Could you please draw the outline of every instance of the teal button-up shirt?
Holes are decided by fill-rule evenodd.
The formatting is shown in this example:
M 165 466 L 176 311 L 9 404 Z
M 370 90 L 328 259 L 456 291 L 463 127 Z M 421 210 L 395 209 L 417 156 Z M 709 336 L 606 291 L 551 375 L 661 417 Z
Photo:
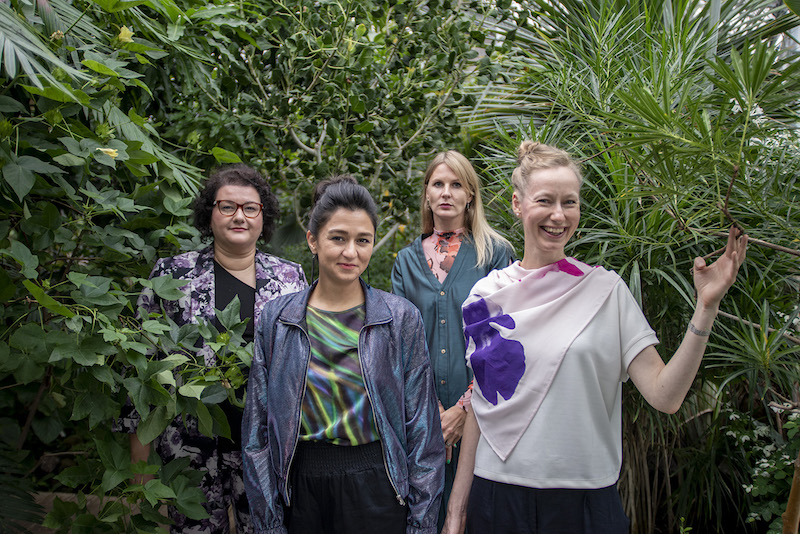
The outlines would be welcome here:
M 444 282 L 439 282 L 428 266 L 421 241 L 428 236 L 420 236 L 410 245 L 399 252 L 392 270 L 392 292 L 409 300 L 421 311 L 434 375 L 437 397 L 446 409 L 452 407 L 466 391 L 473 376 L 465 361 L 465 341 L 461 308 L 474 284 L 494 269 L 508 267 L 513 253 L 504 245 L 496 242 L 493 255 L 488 265 L 480 268 L 476 266 L 477 260 L 476 250 L 471 239 L 465 239 L 461 244 L 453 265 Z

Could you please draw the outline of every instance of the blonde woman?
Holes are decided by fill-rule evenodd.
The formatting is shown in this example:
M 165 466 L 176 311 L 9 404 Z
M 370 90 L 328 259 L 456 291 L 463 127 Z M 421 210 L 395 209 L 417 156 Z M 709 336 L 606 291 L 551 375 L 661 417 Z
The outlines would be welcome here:
M 424 177 L 421 199 L 422 234 L 410 245 L 399 252 L 392 271 L 392 288 L 394 293 L 410 300 L 421 311 L 433 369 L 448 463 L 445 470 L 445 492 L 439 526 L 443 524 L 446 504 L 457 466 L 458 448 L 470 403 L 472 375 L 465 362 L 465 345 L 462 327 L 461 307 L 473 285 L 494 269 L 508 267 L 512 254 L 512 246 L 489 226 L 485 218 L 478 177 L 470 161 L 456 150 L 439 153 L 430 163 Z
M 449 503 L 445 533 L 478 532 L 482 534 L 527 532 L 627 534 L 629 526 L 616 489 L 622 458 L 621 419 L 621 383 L 630 378 L 647 401 L 658 410 L 673 414 L 680 406 L 697 373 L 721 300 L 735 280 L 746 253 L 747 236 L 731 228 L 725 253 L 710 266 L 701 258 L 694 259 L 694 280 L 698 301 L 681 345 L 666 365 L 654 347 L 659 342 L 627 286 L 617 274 L 566 256 L 564 247 L 579 226 L 581 171 L 565 151 L 526 140 L 517 151 L 519 164 L 512 176 L 513 187 L 512 208 L 524 227 L 525 245 L 523 260 L 493 273 L 475 285 L 463 307 L 464 331 L 468 341 L 467 359 L 475 375 L 473 406 L 465 426 L 461 462 Z

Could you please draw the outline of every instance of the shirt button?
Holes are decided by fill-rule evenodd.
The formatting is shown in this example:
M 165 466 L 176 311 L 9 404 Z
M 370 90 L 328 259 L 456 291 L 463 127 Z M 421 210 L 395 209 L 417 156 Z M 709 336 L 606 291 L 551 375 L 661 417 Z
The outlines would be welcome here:
M 444 354 L 446 353 L 446 349 L 441 349 L 441 353 Z
M 445 319 L 441 319 L 440 323 L 443 324 L 447 323 L 446 322 L 446 320 Z
M 441 385 L 445 385 L 446 384 L 446 380 L 442 380 L 440 381 Z
M 443 292 L 442 290 L 440 293 L 441 296 L 444 296 L 445 294 L 444 290 Z

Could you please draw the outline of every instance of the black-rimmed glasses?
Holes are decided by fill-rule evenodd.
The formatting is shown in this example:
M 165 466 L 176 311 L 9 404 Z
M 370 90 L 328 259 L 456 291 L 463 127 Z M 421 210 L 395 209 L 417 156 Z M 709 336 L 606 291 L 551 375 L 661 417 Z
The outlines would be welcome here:
M 261 213 L 263 206 L 261 203 L 253 202 L 248 202 L 241 204 L 228 200 L 216 200 L 213 204 L 223 216 L 232 217 L 240 207 L 245 217 L 250 218 L 255 218 Z

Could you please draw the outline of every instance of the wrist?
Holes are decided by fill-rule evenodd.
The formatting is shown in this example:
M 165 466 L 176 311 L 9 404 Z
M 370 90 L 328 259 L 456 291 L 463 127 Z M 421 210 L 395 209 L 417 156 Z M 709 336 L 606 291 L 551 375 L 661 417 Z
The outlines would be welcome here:
M 688 331 L 693 334 L 700 337 L 709 337 L 711 332 L 710 326 L 708 330 L 697 328 L 690 320 L 688 327 Z

